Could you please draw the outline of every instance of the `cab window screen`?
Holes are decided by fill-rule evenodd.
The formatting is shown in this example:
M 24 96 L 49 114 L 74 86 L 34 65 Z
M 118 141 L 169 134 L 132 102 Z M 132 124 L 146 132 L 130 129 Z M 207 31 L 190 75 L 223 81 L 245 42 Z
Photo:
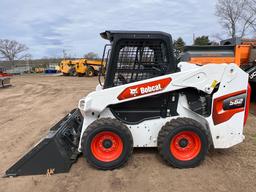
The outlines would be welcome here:
M 128 83 L 134 82 L 158 76 L 165 74 L 168 67 L 167 47 L 166 47 L 165 43 L 160 40 L 149 41 L 143 40 L 138 40 L 134 41 L 130 40 L 124 40 L 120 43 L 121 45 L 119 51 L 115 73 L 113 82 L 114 86 L 122 85 Z

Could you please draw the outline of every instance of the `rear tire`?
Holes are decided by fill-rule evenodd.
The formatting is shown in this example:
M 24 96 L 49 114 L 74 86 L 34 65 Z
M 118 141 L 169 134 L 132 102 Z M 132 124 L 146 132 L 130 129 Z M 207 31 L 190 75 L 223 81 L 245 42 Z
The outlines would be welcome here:
M 85 131 L 83 135 L 81 143 L 82 147 L 82 151 L 88 163 L 94 167 L 104 170 L 112 170 L 120 167 L 124 165 L 128 160 L 132 153 L 133 149 L 133 142 L 132 135 L 129 129 L 123 124 L 115 119 L 107 118 L 103 118 L 93 122 Z
M 194 120 L 189 118 L 178 118 L 173 120 L 172 120 L 162 127 L 159 133 L 158 138 L 158 148 L 160 155 L 167 164 L 171 165 L 177 168 L 190 168 L 198 166 L 204 159 L 207 153 L 208 149 L 208 130 L 204 129 L 204 128 L 201 124 Z

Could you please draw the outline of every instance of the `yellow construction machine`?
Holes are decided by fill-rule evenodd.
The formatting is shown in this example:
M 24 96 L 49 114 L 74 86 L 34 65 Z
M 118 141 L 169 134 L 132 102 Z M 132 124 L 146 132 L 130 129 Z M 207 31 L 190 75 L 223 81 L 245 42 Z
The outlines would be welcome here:
M 80 59 L 78 65 L 76 65 L 76 72 L 78 76 L 87 76 L 91 77 L 98 74 L 98 73 L 102 66 L 102 72 L 104 72 L 104 70 L 105 62 L 103 62 L 100 60 L 94 60 L 84 59 Z
M 77 64 L 78 66 L 79 60 L 62 60 L 60 63 L 60 70 L 63 74 L 65 76 L 76 76 L 77 72 L 76 74 L 76 66 Z

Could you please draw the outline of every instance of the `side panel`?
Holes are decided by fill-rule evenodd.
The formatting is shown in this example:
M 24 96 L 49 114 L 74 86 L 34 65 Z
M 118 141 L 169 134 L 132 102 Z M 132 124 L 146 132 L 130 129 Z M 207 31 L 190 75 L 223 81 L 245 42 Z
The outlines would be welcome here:
M 229 104 L 237 102 L 238 103 L 242 100 L 230 100 L 231 102 L 227 99 L 231 99 L 238 95 L 242 97 L 238 97 L 243 99 L 243 94 L 246 92 L 248 84 L 248 74 L 247 74 L 239 68 L 235 67 L 229 64 L 225 72 L 221 82 L 219 86 L 219 90 L 213 95 L 213 103 L 212 116 L 208 117 L 207 120 L 208 121 L 211 133 L 213 144 L 215 148 L 228 148 L 239 143 L 243 141 L 244 138 L 243 131 L 245 112 L 245 105 L 239 106 L 235 109 L 227 109 L 225 106 L 225 102 L 229 102 Z M 246 102 L 245 100 L 241 102 Z
M 214 125 L 218 125 L 219 124 L 224 123 L 229 120 L 232 116 L 236 114 L 236 113 L 243 112 L 245 108 L 246 92 L 246 90 L 242 90 L 240 91 L 234 92 L 214 99 L 213 106 L 213 115 L 212 113 Z

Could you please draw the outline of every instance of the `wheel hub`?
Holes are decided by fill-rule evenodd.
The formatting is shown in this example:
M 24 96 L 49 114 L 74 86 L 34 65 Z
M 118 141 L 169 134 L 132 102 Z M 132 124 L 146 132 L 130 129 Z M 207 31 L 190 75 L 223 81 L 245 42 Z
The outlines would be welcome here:
M 110 131 L 104 131 L 99 133 L 92 139 L 91 146 L 91 150 L 93 155 L 99 160 L 104 162 L 108 162 L 116 160 L 121 154 L 123 150 L 123 144 L 122 140 L 119 135 L 116 134 Z
M 110 139 L 107 139 L 103 141 L 103 147 L 107 149 L 111 148 L 113 143 L 112 142 Z
M 179 146 L 183 148 L 187 147 L 188 143 L 188 140 L 184 138 L 182 138 L 179 142 Z
M 176 159 L 183 161 L 186 161 L 194 159 L 200 152 L 201 148 L 201 142 L 200 138 L 195 132 L 191 131 L 182 131 L 178 133 L 172 138 L 172 139 L 170 143 L 170 151 Z

